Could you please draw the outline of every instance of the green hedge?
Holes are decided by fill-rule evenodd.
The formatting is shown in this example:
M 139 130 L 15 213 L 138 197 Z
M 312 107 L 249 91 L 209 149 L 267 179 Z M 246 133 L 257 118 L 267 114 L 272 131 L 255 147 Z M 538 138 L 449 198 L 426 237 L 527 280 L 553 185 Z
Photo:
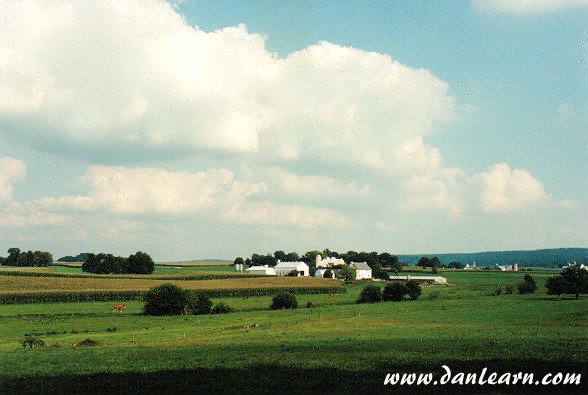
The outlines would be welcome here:
M 43 292 L 21 293 L 0 293 L 0 304 L 35 303 L 70 302 L 130 300 L 142 299 L 145 291 L 88 291 L 84 292 Z M 205 295 L 210 298 L 250 296 L 261 296 L 274 295 L 281 292 L 289 292 L 293 294 L 326 294 L 345 293 L 348 289 L 341 287 L 309 287 L 305 288 L 287 287 L 280 288 L 254 288 L 232 289 L 196 290 L 189 290 L 189 292 L 200 293 Z

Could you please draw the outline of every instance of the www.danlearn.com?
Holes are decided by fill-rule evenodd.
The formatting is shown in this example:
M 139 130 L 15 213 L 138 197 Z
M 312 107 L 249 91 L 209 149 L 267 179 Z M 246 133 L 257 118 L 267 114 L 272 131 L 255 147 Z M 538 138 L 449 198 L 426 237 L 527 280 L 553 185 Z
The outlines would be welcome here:
M 448 366 L 442 365 L 445 372 L 437 381 L 434 377 L 432 373 L 399 373 L 387 374 L 384 381 L 384 385 L 421 385 L 425 386 L 430 385 L 445 385 L 449 384 L 456 385 L 542 385 L 546 386 L 555 385 L 579 385 L 581 381 L 581 374 L 569 373 L 550 373 L 537 377 L 532 373 L 507 373 L 499 374 L 495 372 L 488 373 L 487 368 L 483 368 L 480 373 L 457 373 L 453 374 Z

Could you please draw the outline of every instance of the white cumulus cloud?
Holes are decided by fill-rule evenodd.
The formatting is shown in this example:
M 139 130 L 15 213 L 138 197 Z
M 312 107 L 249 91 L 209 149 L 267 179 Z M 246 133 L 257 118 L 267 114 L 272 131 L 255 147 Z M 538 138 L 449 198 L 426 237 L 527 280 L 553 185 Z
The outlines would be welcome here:
M 549 201 L 549 196 L 545 191 L 542 184 L 526 171 L 522 169 L 512 169 L 506 164 L 502 163 L 493 165 L 485 172 L 479 173 L 473 176 L 471 180 L 480 205 L 484 212 L 491 213 L 502 213 L 523 212 L 543 206 Z
M 44 1 L 26 0 L 18 3 L 0 2 L 0 75 L 0 121 L 10 126 L 0 130 L 0 136 L 64 155 L 79 155 L 79 151 L 91 153 L 92 160 L 128 163 L 132 160 L 172 154 L 189 155 L 203 151 L 262 153 L 257 159 L 319 161 L 334 163 L 348 162 L 372 168 L 384 167 L 394 147 L 406 140 L 432 132 L 437 124 L 454 118 L 454 102 L 445 83 L 426 70 L 407 67 L 383 54 L 322 42 L 281 58 L 265 49 L 265 38 L 242 25 L 209 32 L 187 24 L 172 6 L 162 0 L 120 2 L 115 0 L 93 1 Z

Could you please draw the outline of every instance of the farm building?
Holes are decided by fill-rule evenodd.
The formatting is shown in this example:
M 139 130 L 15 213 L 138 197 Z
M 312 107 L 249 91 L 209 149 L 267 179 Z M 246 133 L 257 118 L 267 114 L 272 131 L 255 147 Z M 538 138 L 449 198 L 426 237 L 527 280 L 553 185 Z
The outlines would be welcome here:
M 346 264 L 344 260 L 340 258 L 326 257 L 328 258 L 321 259 L 321 255 L 317 255 L 316 258 L 316 268 L 328 268 L 336 266 L 341 266 Z
M 497 269 L 498 269 L 501 271 L 518 271 L 518 264 L 511 265 L 507 265 L 501 266 L 497 264 L 496 265 Z
M 369 279 L 373 278 L 372 277 L 372 270 L 369 265 L 368 266 L 366 262 L 351 262 L 350 267 L 356 271 L 356 280 Z
M 246 272 L 251 274 L 272 275 L 276 276 L 276 271 L 275 269 L 268 266 L 269 265 L 266 265 L 262 266 L 253 266 L 247 269 L 246 268 Z
M 321 278 L 323 278 L 325 273 L 327 270 L 331 270 L 333 272 L 333 276 L 337 276 L 336 275 L 337 270 L 335 268 L 335 270 L 327 268 L 319 268 L 321 269 L 317 269 L 314 275 L 314 277 Z
M 420 283 L 431 284 L 447 284 L 446 278 L 439 276 L 414 276 L 409 275 L 405 276 L 390 276 L 390 281 L 407 281 L 412 280 L 416 281 Z
M 306 263 L 302 262 L 282 262 L 278 261 L 278 263 L 275 267 L 276 274 L 279 276 L 285 276 L 289 274 L 293 270 L 297 271 L 299 276 L 309 276 L 309 267 Z

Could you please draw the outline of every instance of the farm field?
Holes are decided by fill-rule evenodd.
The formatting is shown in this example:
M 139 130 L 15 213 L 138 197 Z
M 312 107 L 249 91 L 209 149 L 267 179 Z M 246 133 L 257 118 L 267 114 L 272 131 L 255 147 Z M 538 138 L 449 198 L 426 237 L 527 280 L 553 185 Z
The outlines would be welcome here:
M 523 273 L 480 272 L 443 272 L 452 286 L 425 286 L 420 300 L 359 305 L 354 303 L 365 283 L 347 286 L 347 292 L 331 296 L 324 294 L 298 295 L 299 309 L 284 311 L 269 311 L 271 296 L 213 298 L 214 304 L 223 301 L 236 309 L 233 313 L 217 315 L 156 317 L 143 316 L 141 300 L 119 301 L 128 305 L 121 315 L 112 313 L 113 302 L 42 303 L 0 305 L 0 393 L 58 392 L 95 393 L 169 393 L 171 387 L 174 393 L 382 393 L 389 392 L 472 393 L 487 392 L 504 393 L 537 392 L 537 386 L 479 386 L 395 387 L 383 385 L 387 373 L 434 373 L 438 378 L 443 374 L 442 365 L 450 366 L 452 372 L 479 372 L 484 368 L 501 374 L 506 372 L 551 373 L 582 373 L 581 386 L 540 387 L 540 392 L 581 393 L 586 391 L 588 352 L 588 299 L 558 301 L 545 293 L 544 282 L 551 274 L 532 274 L 540 289 L 533 295 L 504 294 L 489 296 L 497 288 L 516 284 L 522 280 Z M 48 347 L 25 349 L 20 344 L 26 334 L 41 338 Z M 255 281 L 297 281 L 293 278 L 250 278 Z M 72 347 L 88 338 L 98 345 L 91 347 Z M 111 281 L 130 284 L 149 280 L 131 279 Z M 193 281 L 184 281 L 176 282 L 185 289 Z M 4 280 L 19 276 L 2 276 L 0 288 L 4 289 Z M 21 277 L 26 281 L 47 278 Z M 311 301 L 315 308 L 304 308 Z M 82 279 L 64 279 L 75 283 Z

